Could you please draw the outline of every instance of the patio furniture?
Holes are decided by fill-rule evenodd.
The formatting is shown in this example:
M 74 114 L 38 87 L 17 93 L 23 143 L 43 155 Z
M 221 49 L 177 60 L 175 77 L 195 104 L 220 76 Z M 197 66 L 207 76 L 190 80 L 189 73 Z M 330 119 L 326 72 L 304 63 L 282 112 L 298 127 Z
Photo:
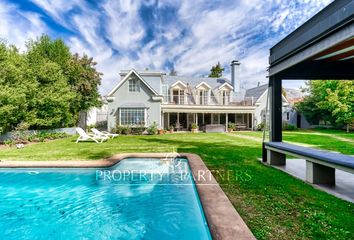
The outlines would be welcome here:
M 337 169 L 348 172 L 354 174 L 354 157 L 338 153 L 319 150 L 315 149 L 291 144 L 282 142 L 265 142 L 265 148 L 267 151 L 267 160 L 270 165 L 285 165 L 286 154 L 301 158 L 306 160 L 306 181 L 316 184 L 328 184 L 335 185 L 335 169 Z
M 209 124 L 205 125 L 205 132 L 225 132 L 225 125 L 221 124 Z
M 99 131 L 98 129 L 94 128 L 92 128 L 91 131 L 97 136 L 105 137 L 110 138 L 114 139 L 112 138 L 119 136 L 119 134 L 116 134 L 110 133 L 106 131 Z
M 89 141 L 91 140 L 97 143 L 101 143 L 109 138 L 107 137 L 97 136 L 95 135 L 86 133 L 82 128 L 78 127 L 77 126 L 76 131 L 79 135 L 78 139 L 76 141 L 77 144 L 80 141 Z

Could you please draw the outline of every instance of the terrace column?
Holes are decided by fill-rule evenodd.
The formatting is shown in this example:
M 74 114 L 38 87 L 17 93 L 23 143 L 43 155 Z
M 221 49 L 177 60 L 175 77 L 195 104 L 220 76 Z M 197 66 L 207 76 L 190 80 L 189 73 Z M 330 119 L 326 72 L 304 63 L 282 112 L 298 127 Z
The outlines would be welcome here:
M 252 120 L 251 124 L 251 128 L 253 132 L 254 128 L 254 113 L 251 114 L 252 119 L 251 122 Z
M 168 125 L 167 128 L 169 129 L 171 124 L 170 123 L 170 114 L 168 111 L 167 115 L 168 113 L 167 118 Z
M 226 115 L 225 119 L 226 117 L 225 121 L 226 125 L 225 123 L 225 130 L 227 133 L 228 129 L 228 113 L 226 113 Z
M 198 124 L 198 114 L 196 113 L 194 114 L 195 118 L 194 117 L 195 120 L 195 124 Z
M 270 95 L 269 93 L 270 107 L 270 142 L 282 142 L 282 80 L 274 76 L 269 78 Z M 271 165 L 285 165 L 285 154 L 274 152 L 270 150 L 267 150 L 267 154 L 265 154 L 265 149 L 263 145 L 263 161 L 267 161 Z

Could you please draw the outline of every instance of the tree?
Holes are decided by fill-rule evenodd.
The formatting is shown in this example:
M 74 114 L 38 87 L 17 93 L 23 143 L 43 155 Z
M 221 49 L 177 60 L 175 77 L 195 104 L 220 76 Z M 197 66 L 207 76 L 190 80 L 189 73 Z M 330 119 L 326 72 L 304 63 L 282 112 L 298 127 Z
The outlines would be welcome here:
M 102 74 L 98 72 L 95 68 L 97 63 L 93 61 L 93 59 L 85 55 L 81 58 L 78 54 L 74 54 L 70 61 L 68 73 L 68 80 L 70 85 L 72 89 L 76 94 L 73 101 L 71 105 L 71 109 L 73 113 L 77 113 L 80 111 L 85 111 L 92 107 L 100 106 L 101 104 L 99 90 L 98 92 L 98 87 L 101 83 L 101 78 Z
M 303 113 L 308 121 L 313 124 L 318 124 L 320 120 L 323 120 L 330 123 L 335 126 L 340 126 L 347 125 L 347 131 L 349 131 L 349 127 L 354 121 L 354 86 L 352 81 L 324 80 L 319 80 L 317 81 L 311 81 L 307 83 L 307 87 L 305 90 L 309 94 L 304 99 L 304 100 L 296 105 L 297 110 Z
M 14 46 L 8 46 L 1 42 L 0 47 L 0 84 L 1 88 L 0 95 L 0 126 L 2 133 L 11 130 L 21 122 L 26 122 L 33 118 L 28 109 L 28 105 L 33 96 L 36 91 L 37 84 L 30 70 L 25 58 L 22 56 Z
M 49 36 L 43 35 L 35 41 L 32 40 L 27 43 L 28 52 L 27 53 L 27 57 L 32 64 L 36 66 L 42 65 L 49 62 L 54 63 L 60 68 L 63 78 L 56 76 L 54 78 L 61 81 L 62 80 L 66 81 L 72 96 L 69 104 L 70 106 L 68 111 L 72 114 L 72 118 L 67 118 L 66 124 L 73 122 L 72 124 L 77 123 L 80 110 L 81 111 L 86 111 L 92 107 L 100 106 L 100 95 L 97 87 L 101 84 L 101 75 L 95 68 L 96 63 L 91 58 L 86 55 L 81 57 L 77 54 L 71 54 L 70 50 L 61 39 L 52 40 Z M 65 93 L 64 98 L 67 96 Z
M 87 110 L 91 107 L 96 106 L 100 106 L 100 95 L 98 90 L 101 80 L 101 73 L 97 72 L 95 68 L 96 63 L 89 57 L 85 55 L 81 57 L 77 54 L 71 54 L 70 50 L 61 39 L 54 40 L 44 35 L 34 40 L 27 41 L 27 51 L 24 53 L 19 53 L 16 47 L 7 45 L 0 42 L 0 131 L 3 132 L 13 130 L 18 124 L 22 123 L 33 129 L 65 127 L 74 125 L 77 123 L 79 112 Z
M 336 89 L 332 89 L 330 88 L 326 89 L 327 96 L 325 97 L 327 101 L 322 101 L 318 103 L 321 109 L 326 109 L 330 111 L 335 118 L 336 123 L 342 125 L 346 125 L 347 132 L 349 132 L 350 125 L 354 123 L 354 81 L 337 81 L 336 84 Z
M 214 67 L 213 65 L 210 71 L 210 74 L 207 76 L 213 78 L 217 78 L 221 77 L 224 70 L 224 68 L 222 68 L 220 62 L 218 62 Z

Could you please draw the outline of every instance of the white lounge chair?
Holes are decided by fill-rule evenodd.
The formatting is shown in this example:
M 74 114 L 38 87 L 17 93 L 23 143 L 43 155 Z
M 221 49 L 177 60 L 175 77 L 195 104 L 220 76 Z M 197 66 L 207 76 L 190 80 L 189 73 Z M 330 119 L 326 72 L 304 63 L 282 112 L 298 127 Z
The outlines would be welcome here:
M 77 144 L 80 141 L 88 141 L 92 140 L 97 143 L 101 143 L 109 138 L 107 137 L 102 136 L 98 136 L 91 134 L 87 134 L 82 128 L 78 127 L 77 126 L 76 131 L 79 135 L 78 139 L 76 141 Z
M 97 129 L 96 128 L 92 128 L 91 131 L 97 136 L 102 136 L 110 138 L 110 136 L 113 140 L 113 138 L 119 136 L 119 134 L 116 134 L 110 133 L 106 131 L 100 131 Z

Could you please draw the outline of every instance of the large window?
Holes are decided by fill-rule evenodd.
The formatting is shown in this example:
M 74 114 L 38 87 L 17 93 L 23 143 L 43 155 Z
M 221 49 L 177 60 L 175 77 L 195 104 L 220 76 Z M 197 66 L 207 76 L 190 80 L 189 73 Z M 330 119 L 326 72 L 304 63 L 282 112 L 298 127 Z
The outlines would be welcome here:
M 132 79 L 129 79 L 129 92 L 139 92 L 140 90 L 140 84 L 139 79 L 134 78 L 130 78 Z
M 124 108 L 120 109 L 120 125 L 145 125 L 145 109 L 143 108 Z

